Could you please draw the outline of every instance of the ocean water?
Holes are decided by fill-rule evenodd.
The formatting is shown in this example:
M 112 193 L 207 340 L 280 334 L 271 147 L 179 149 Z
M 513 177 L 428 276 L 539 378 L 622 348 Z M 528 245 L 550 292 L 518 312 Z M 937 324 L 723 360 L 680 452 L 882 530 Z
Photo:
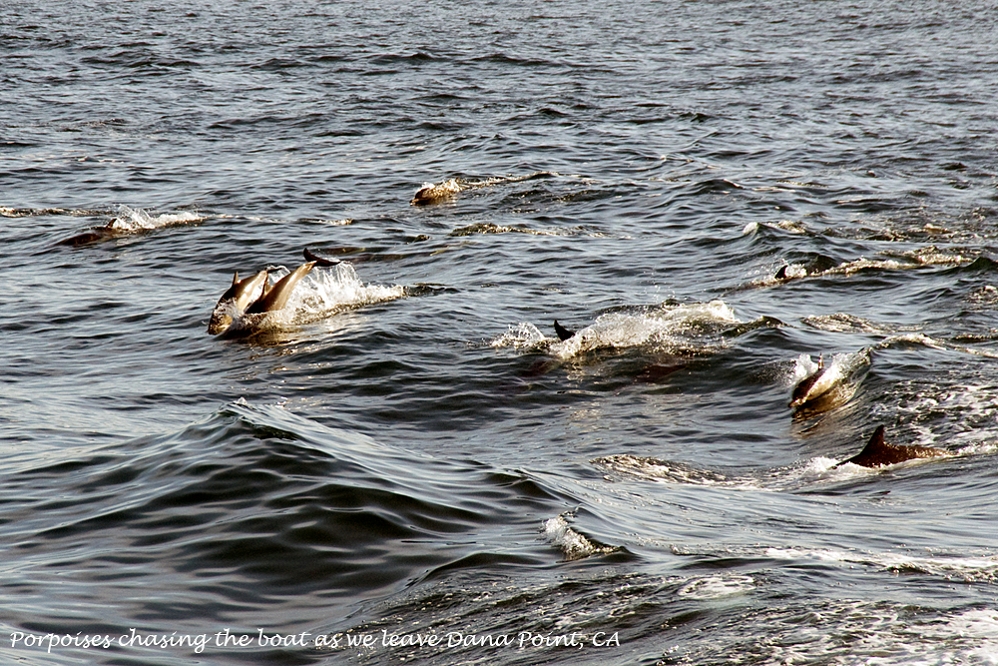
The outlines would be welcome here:
M 998 664 L 998 62 L 998 6 L 988 2 L 461 2 L 87 2 L 11 0 L 0 11 L 0 370 L 0 662 L 31 664 Z M 297 285 L 287 306 L 235 337 L 208 336 L 207 321 L 234 274 L 292 271 L 307 249 L 326 259 Z M 892 444 L 934 446 L 948 455 L 875 469 L 840 463 L 859 452 L 879 424 Z M 822 360 L 834 391 L 820 408 L 790 409 L 792 388 Z M 449 191 L 437 200 L 410 203 L 427 182 Z M 559 340 L 555 319 L 575 334 Z

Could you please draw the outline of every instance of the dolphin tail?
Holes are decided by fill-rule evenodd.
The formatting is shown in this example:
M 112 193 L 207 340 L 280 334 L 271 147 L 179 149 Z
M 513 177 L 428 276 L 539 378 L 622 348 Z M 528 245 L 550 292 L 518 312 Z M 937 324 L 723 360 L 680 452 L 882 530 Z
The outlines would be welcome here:
M 279 280 L 263 295 L 246 310 L 247 313 L 261 313 L 279 310 L 285 307 L 295 287 L 302 278 L 309 273 L 317 263 L 312 261 L 302 264 L 290 273 Z
M 556 320 L 554 322 L 554 328 L 557 335 L 560 341 L 564 341 L 574 336 L 576 332 L 565 328 Z
M 324 258 L 317 255 L 308 248 L 307 247 L 303 249 L 303 254 L 306 261 L 315 263 L 315 265 L 327 267 L 336 265 L 342 262 L 339 260 L 333 260 Z

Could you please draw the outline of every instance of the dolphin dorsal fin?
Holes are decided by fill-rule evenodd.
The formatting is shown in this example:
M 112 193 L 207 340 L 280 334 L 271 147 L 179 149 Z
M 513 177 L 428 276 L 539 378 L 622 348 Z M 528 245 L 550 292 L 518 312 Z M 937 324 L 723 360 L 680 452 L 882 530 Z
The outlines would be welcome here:
M 574 336 L 576 332 L 567 329 L 563 326 L 556 320 L 554 322 L 554 328 L 558 337 L 560 341 L 564 341 Z
M 879 425 L 874 432 L 864 449 L 860 452 L 859 456 L 870 456 L 882 454 L 887 448 L 885 441 L 885 426 Z
M 240 282 L 239 278 L 238 271 L 235 271 L 233 277 L 232 286 L 237 286 Z
M 900 462 L 914 456 L 898 456 L 899 448 L 885 443 L 885 429 L 884 425 L 879 425 L 862 451 L 856 455 L 835 465 L 835 468 L 847 463 L 851 463 L 866 467 L 879 467 Z

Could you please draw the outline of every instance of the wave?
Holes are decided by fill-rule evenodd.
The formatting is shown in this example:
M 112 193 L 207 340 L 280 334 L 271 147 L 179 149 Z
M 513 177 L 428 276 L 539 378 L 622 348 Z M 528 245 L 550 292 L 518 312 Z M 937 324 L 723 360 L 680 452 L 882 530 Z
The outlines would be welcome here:
M 553 343 L 550 348 L 551 354 L 562 360 L 575 358 L 598 349 L 622 349 L 646 345 L 651 345 L 674 352 L 701 352 L 718 341 L 717 335 L 724 329 L 741 323 L 730 308 L 720 300 L 689 305 L 665 306 L 642 314 L 614 313 L 602 315 L 591 325 L 577 332 L 569 339 Z
M 91 598 L 95 576 L 108 594 L 139 599 L 135 613 L 152 622 L 211 618 L 238 608 L 246 622 L 274 621 L 267 615 L 280 600 L 295 605 L 299 622 L 326 618 L 335 599 L 343 605 L 401 590 L 435 571 L 476 567 L 476 552 L 524 562 L 515 541 L 535 542 L 538 523 L 567 500 L 524 474 L 506 472 L 472 462 L 443 461 L 382 444 L 360 433 L 325 426 L 292 413 L 278 405 L 255 406 L 239 401 L 176 433 L 91 449 L 82 447 L 49 463 L 44 458 L 6 475 L 7 498 L 32 518 L 6 528 L 5 540 L 19 549 L 19 563 L 35 563 L 7 571 L 9 585 L 30 584 L 40 592 L 58 585 L 60 598 Z M 30 490 L 60 477 L 65 492 L 53 497 Z M 198 581 L 192 590 L 176 590 L 175 580 L 195 575 Z M 156 601 L 164 594 L 174 599 L 166 605 Z M 528 562 L 543 563 L 540 553 Z
M 710 600 L 745 594 L 756 589 L 757 584 L 754 578 L 747 575 L 727 574 L 716 575 L 693 579 L 677 591 L 677 596 L 700 600 Z
M 142 209 L 133 209 L 125 205 L 120 205 L 117 214 L 108 224 L 107 227 L 125 234 L 143 231 L 149 231 L 167 227 L 188 224 L 205 220 L 206 216 L 190 211 L 184 211 L 176 213 L 165 213 L 154 215 Z
M 694 466 L 683 462 L 629 454 L 619 454 L 594 458 L 590 463 L 622 478 L 630 478 L 644 481 L 695 486 L 715 487 L 746 491 L 781 492 L 817 492 L 859 480 L 875 478 L 884 473 L 884 468 L 871 468 L 854 465 L 840 465 L 841 460 L 822 455 L 805 459 L 793 464 L 769 469 L 747 470 L 741 468 L 725 470 Z M 993 454 L 998 448 L 998 444 L 987 440 L 962 444 L 954 448 L 945 449 L 952 453 L 949 459 Z M 907 467 L 944 464 L 940 459 L 923 459 L 905 461 L 896 465 Z M 863 448 L 861 443 L 850 450 L 849 455 L 857 453 Z M 938 438 L 926 437 L 932 441 Z
M 998 656 L 998 641 L 994 639 L 998 616 L 993 609 L 964 606 L 940 611 L 923 604 L 913 605 L 908 601 L 876 601 L 855 599 L 846 594 L 837 598 L 813 597 L 806 604 L 794 601 L 771 606 L 765 609 L 726 606 L 715 612 L 705 605 L 696 612 L 676 616 L 670 624 L 672 639 L 676 646 L 662 663 L 746 664 L 818 663 L 843 666 L 860 663 L 881 666 L 925 666 L 941 664 L 994 663 Z M 697 640 L 700 634 L 708 629 L 713 640 Z
M 817 561 L 836 564 L 845 567 L 856 565 L 867 567 L 893 574 L 910 574 L 915 573 L 968 583 L 980 582 L 995 583 L 998 579 L 998 557 L 968 557 L 960 555 L 948 556 L 923 556 L 885 552 L 875 553 L 867 553 L 829 549 L 815 549 L 773 547 L 765 549 L 764 556 L 776 560 L 799 562 L 806 561 Z
M 890 272 L 919 269 L 929 267 L 953 267 L 961 271 L 971 271 L 994 270 L 983 264 L 980 257 L 976 258 L 959 252 L 947 252 L 931 247 L 909 252 L 871 259 L 865 257 L 836 263 L 832 259 L 818 255 L 804 262 L 781 262 L 778 268 L 772 269 L 770 275 L 752 281 L 740 288 L 754 288 L 778 286 L 794 280 L 822 278 L 841 276 L 848 277 L 863 273 L 879 271 Z
M 569 236 L 582 235 L 598 238 L 604 237 L 606 235 L 581 226 L 543 230 L 536 229 L 522 225 L 498 225 L 494 223 L 478 222 L 453 230 L 449 235 L 453 237 L 459 237 L 483 234 L 495 234 L 518 233 L 540 236 L 565 237 Z
M 50 216 L 89 217 L 103 215 L 107 215 L 109 211 L 105 209 L 49 208 L 23 208 L 4 206 L 0 206 L 0 217 L 15 218 Z

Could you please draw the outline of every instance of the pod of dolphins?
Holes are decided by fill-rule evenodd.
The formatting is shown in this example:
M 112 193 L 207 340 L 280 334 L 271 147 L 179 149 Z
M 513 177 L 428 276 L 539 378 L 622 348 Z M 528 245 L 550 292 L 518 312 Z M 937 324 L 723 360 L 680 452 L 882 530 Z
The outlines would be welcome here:
M 879 468 L 915 459 L 946 457 L 952 455 L 948 451 L 934 447 L 920 446 L 907 446 L 891 444 L 885 441 L 885 426 L 879 425 L 864 448 L 859 454 L 836 464 L 835 468 L 848 463 L 869 468 Z M 842 385 L 834 378 L 828 378 L 827 371 L 831 368 L 825 366 L 823 359 L 819 358 L 816 370 L 799 381 L 793 389 L 789 406 L 797 413 L 816 413 L 830 409 L 842 403 L 834 395 Z M 565 341 L 574 336 L 576 332 L 567 328 L 555 319 L 554 329 L 559 340 Z
M 948 451 L 934 447 L 893 445 L 885 441 L 885 426 L 879 425 L 862 451 L 855 456 L 839 463 L 835 467 L 848 463 L 871 468 L 878 468 L 914 459 L 944 457 L 951 455 Z M 819 358 L 817 369 L 811 374 L 803 378 L 793 389 L 789 406 L 796 411 L 803 411 L 816 406 L 820 409 L 819 401 L 823 400 L 834 387 L 834 382 L 823 382 L 827 371 L 822 358 Z M 788 272 L 788 265 L 783 265 L 773 277 L 780 282 L 792 279 Z
M 279 311 L 286 307 L 295 287 L 317 265 L 336 265 L 336 261 L 319 257 L 306 248 L 303 253 L 307 261 L 272 284 L 267 268 L 241 280 L 236 272 L 229 288 L 223 293 L 212 312 L 207 330 L 209 334 L 221 336 L 238 335 L 252 329 L 266 313 Z M 942 449 L 923 446 L 904 446 L 885 442 L 885 427 L 879 425 L 866 445 L 860 453 L 835 465 L 837 467 L 849 463 L 870 468 L 878 468 L 914 459 L 944 457 L 953 455 Z M 839 378 L 829 376 L 823 359 L 819 358 L 816 370 L 798 382 L 792 392 L 789 407 L 797 413 L 814 413 L 824 411 L 841 403 L 831 398 L 840 385 Z M 410 203 L 415 206 L 436 203 L 454 196 L 462 189 L 455 178 L 436 185 L 429 183 L 418 190 Z M 577 333 L 565 327 L 555 319 L 554 328 L 559 341 L 566 341 Z M 774 277 L 779 280 L 788 280 L 785 266 Z

